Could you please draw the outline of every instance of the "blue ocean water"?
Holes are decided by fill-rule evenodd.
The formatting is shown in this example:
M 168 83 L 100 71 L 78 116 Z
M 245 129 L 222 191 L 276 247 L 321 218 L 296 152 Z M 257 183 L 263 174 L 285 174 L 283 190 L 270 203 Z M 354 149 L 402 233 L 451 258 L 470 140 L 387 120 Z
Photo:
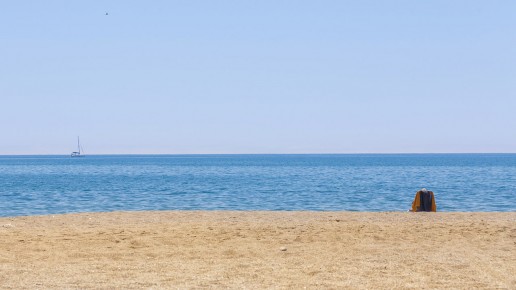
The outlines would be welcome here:
M 0 156 L 0 216 L 34 215 L 92 211 L 141 210 L 294 210 L 405 211 L 409 209 L 415 193 L 418 189 L 425 187 L 435 192 L 438 211 L 516 211 L 516 154 L 347 154 L 343 155 L 139 155 L 87 156 L 83 158 L 71 158 L 67 156 Z

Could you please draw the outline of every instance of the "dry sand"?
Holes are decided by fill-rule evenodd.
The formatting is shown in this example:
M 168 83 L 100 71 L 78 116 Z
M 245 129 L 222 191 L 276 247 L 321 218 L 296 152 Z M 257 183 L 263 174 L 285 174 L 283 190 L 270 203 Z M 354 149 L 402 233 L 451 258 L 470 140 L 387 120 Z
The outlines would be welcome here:
M 170 212 L 130 212 L 96 213 L 6 218 L 0 218 L 0 288 L 244 288 L 333 288 L 337 289 L 384 288 L 497 288 L 516 289 L 516 213 L 364 213 L 342 212 L 237 212 L 174 211 Z

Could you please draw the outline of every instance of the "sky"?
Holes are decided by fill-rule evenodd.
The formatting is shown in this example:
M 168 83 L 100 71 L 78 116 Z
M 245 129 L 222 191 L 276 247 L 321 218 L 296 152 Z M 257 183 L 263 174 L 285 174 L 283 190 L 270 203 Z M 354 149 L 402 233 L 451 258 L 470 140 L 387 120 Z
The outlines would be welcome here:
M 86 154 L 314 153 L 516 153 L 516 1 L 435 0 L 431 1 L 347 1 L 227 0 L 213 1 L 52 1 L 0 0 L 0 155 L 23 154 L 68 154 L 76 149 L 77 135 Z

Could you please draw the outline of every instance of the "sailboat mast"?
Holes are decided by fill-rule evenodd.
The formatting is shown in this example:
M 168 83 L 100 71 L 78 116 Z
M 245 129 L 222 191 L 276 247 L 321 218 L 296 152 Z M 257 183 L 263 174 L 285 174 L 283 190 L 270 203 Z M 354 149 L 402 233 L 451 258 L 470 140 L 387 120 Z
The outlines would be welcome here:
M 81 152 L 80 148 L 79 135 L 78 138 L 78 151 L 80 155 L 80 150 Z

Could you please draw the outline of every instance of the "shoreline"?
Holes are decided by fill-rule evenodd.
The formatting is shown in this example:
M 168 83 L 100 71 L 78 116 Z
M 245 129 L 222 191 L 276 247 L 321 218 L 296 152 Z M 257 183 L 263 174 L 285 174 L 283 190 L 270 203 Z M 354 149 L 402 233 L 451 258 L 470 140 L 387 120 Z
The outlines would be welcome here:
M 227 213 L 269 213 L 273 214 L 278 213 L 288 213 L 329 214 L 382 214 L 403 214 L 407 213 L 422 214 L 433 214 L 442 215 L 455 214 L 459 215 L 478 214 L 484 215 L 495 214 L 516 214 L 516 211 L 445 211 L 427 212 L 411 212 L 407 206 L 407 210 L 377 211 L 340 210 L 258 210 L 236 209 L 191 209 L 143 210 L 124 210 L 102 211 L 91 211 L 69 212 L 55 213 L 33 214 L 6 216 L 0 216 L 0 220 L 5 219 L 30 218 L 42 218 L 54 216 L 92 215 L 127 214 L 142 214 L 179 213 L 197 213 L 201 214 L 210 213 L 222 214 Z
M 0 250 L 0 280 L 6 288 L 196 288 L 203 287 L 226 288 L 411 288 L 516 288 L 516 212 L 448 212 L 426 213 L 396 212 L 244 211 L 135 211 L 131 212 L 102 212 L 31 216 L 0 217 Z

